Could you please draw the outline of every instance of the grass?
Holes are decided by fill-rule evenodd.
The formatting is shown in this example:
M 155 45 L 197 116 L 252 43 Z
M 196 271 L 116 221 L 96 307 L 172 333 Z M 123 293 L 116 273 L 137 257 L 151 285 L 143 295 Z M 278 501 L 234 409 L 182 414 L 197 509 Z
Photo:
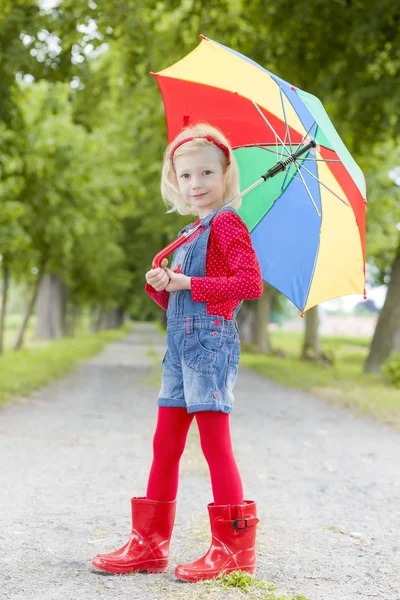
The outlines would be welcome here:
M 73 338 L 65 338 L 49 342 L 42 342 L 41 346 L 29 347 L 16 351 L 9 351 L 0 357 L 0 407 L 16 395 L 24 396 L 73 370 L 78 362 L 100 353 L 106 344 L 119 339 L 127 334 L 132 328 L 132 323 L 127 323 L 121 329 L 104 331 L 94 334 L 82 334 Z
M 336 406 L 348 407 L 359 413 L 371 414 L 380 420 L 400 428 L 400 391 L 390 385 L 384 374 L 372 375 L 363 372 L 363 365 L 368 353 L 370 339 L 332 336 L 322 336 L 322 343 L 324 351 L 334 357 L 334 365 L 330 367 L 299 360 L 303 337 L 303 333 L 276 331 L 270 334 L 274 351 L 280 351 L 286 358 L 281 358 L 276 355 L 260 355 L 252 353 L 246 344 L 242 344 L 241 365 L 255 370 L 284 385 L 309 392 L 329 400 Z
M 277 589 L 276 585 L 256 578 L 245 572 L 239 571 L 235 571 L 226 575 L 221 575 L 208 584 L 209 589 L 216 586 L 224 590 L 239 590 L 246 593 L 245 596 L 242 592 L 241 597 L 247 597 L 248 599 L 261 600 L 308 600 L 305 596 L 300 595 L 292 596 L 276 596 L 273 590 Z
M 176 588 L 172 590 L 167 582 L 162 582 L 155 585 L 153 589 L 161 594 L 158 597 L 167 597 L 172 600 L 203 600 L 207 599 L 214 600 L 237 600 L 241 599 L 254 600 L 309 600 L 306 596 L 301 595 L 289 596 L 276 595 L 274 591 L 277 587 L 276 585 L 256 578 L 248 573 L 240 571 L 235 571 L 227 575 L 223 574 L 211 580 L 198 582 L 183 586 L 182 591 Z

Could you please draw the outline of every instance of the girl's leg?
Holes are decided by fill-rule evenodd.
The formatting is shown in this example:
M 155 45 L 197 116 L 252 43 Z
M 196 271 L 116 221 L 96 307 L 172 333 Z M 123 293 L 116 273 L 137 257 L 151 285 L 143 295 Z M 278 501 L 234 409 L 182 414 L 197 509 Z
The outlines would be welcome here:
M 206 411 L 196 413 L 196 419 L 198 424 L 202 449 L 210 470 L 211 480 L 215 505 L 235 505 L 244 503 L 242 482 L 233 453 L 230 432 L 230 424 L 229 415 L 218 411 Z
M 121 548 L 113 552 L 105 554 L 97 554 L 91 563 L 98 569 L 113 573 L 126 573 L 138 570 L 144 570 L 150 573 L 165 572 L 168 564 L 169 545 L 175 517 L 179 462 L 193 415 L 188 415 L 186 408 L 160 407 L 157 426 L 154 438 L 154 458 L 149 480 L 146 498 L 137 497 L 131 498 L 132 514 L 132 531 L 128 542 Z
M 244 500 L 241 480 L 232 450 L 229 425 L 229 415 L 214 410 L 196 413 L 200 434 L 202 448 L 210 469 L 214 500 L 208 507 L 212 537 L 210 547 L 206 554 L 198 560 L 191 563 L 178 565 L 175 570 L 175 576 L 181 580 L 193 582 L 210 579 L 217 576 L 223 572 L 227 574 L 237 570 L 248 572 L 254 574 L 256 567 L 255 542 L 258 519 L 256 515 L 256 505 L 254 501 Z
M 148 499 L 162 501 L 172 501 L 176 499 L 178 487 L 179 469 L 179 462 L 185 447 L 187 435 L 194 415 L 188 414 L 186 408 L 174 407 L 159 407 L 158 415 L 158 419 L 153 441 L 153 449 L 154 455 L 149 477 L 146 498 Z

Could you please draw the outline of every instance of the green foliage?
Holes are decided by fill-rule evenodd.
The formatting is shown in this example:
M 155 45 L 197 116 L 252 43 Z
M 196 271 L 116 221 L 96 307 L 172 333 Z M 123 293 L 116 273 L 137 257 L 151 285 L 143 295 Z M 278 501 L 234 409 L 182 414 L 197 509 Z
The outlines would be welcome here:
M 125 268 L 126 260 L 119 242 L 123 233 L 118 213 L 122 203 L 119 175 L 112 168 L 116 148 L 109 145 L 106 133 L 98 130 L 91 133 L 73 122 L 68 86 L 62 83 L 52 84 L 43 82 L 22 87 L 17 101 L 24 124 L 19 133 L 19 146 L 23 175 L 19 180 L 20 188 L 15 194 L 17 201 L 0 200 L 3 210 L 0 218 L 8 227 L 1 230 L 8 233 L 4 241 L 2 232 L 0 240 L 3 244 L 2 253 L 9 256 L 14 249 L 14 279 L 18 280 L 18 276 L 27 277 L 26 272 L 37 266 L 38 257 L 47 258 L 48 270 L 59 275 L 70 287 L 70 297 L 83 302 L 94 298 L 106 306 L 117 302 L 128 286 L 128 274 Z
M 392 385 L 397 388 L 400 388 L 400 352 L 393 352 L 389 357 L 383 366 L 383 371 L 387 374 Z
M 192 219 L 166 214 L 158 189 L 163 152 L 167 140 L 163 103 L 155 80 L 147 73 L 165 68 L 196 47 L 200 32 L 245 54 L 295 84 L 319 96 L 339 125 L 347 143 L 358 151 L 361 164 L 367 173 L 369 191 L 368 238 L 369 257 L 377 283 L 387 280 L 398 234 L 396 224 L 400 222 L 398 189 L 386 174 L 400 159 L 390 136 L 398 131 L 398 53 L 394 42 L 398 5 L 386 0 L 376 19 L 367 21 L 362 16 L 375 7 L 371 0 L 349 3 L 336 0 L 330 3 L 280 0 L 266 5 L 260 0 L 247 3 L 242 0 L 193 0 L 160 2 L 156 0 L 109 0 L 103 3 L 81 3 L 65 0 L 47 11 L 40 11 L 36 3 L 3 1 L 0 11 L 0 255 L 11 268 L 12 280 L 34 282 L 41 259 L 47 258 L 47 268 L 68 283 L 70 301 L 77 305 L 121 306 L 139 318 L 155 318 L 161 311 L 144 293 L 144 276 L 157 252 L 174 238 L 178 230 Z M 278 300 L 275 310 L 282 310 Z
M 278 74 L 289 82 L 318 96 L 324 103 L 338 125 L 339 132 L 360 158 L 368 156 L 372 147 L 398 137 L 400 133 L 400 120 L 397 108 L 400 102 L 400 88 L 399 84 L 400 58 L 398 33 L 400 13 L 399 5 L 391 0 L 380 0 L 379 5 L 373 0 L 360 0 L 353 2 L 334 0 L 329 2 L 300 0 L 294 3 L 289 0 L 278 0 L 267 5 L 261 0 L 254 0 L 248 8 L 251 20 L 262 11 L 263 16 L 254 43 L 264 64 L 268 62 L 275 67 Z M 375 16 L 370 19 L 364 18 L 367 14 Z
M 7 127 L 4 122 L 0 122 L 0 209 L 0 254 L 3 258 L 3 261 L 9 261 L 13 255 L 25 251 L 29 244 L 30 240 L 29 236 L 20 223 L 21 219 L 26 212 L 25 206 L 18 198 L 24 186 L 24 181 L 22 173 L 23 162 L 21 157 L 18 137 L 16 132 Z
M 355 315 L 370 316 L 374 316 L 378 315 L 380 311 L 373 300 L 368 299 L 356 305 L 353 309 L 352 314 Z
M 265 588 L 268 586 L 269 590 L 276 588 L 272 584 L 268 584 L 265 581 L 257 579 L 249 573 L 238 570 L 240 571 L 234 571 L 229 574 L 222 574 L 216 578 L 218 585 L 224 589 L 228 589 L 232 587 L 241 589 L 244 591 L 248 591 L 253 588 Z
M 208 593 L 217 587 L 226 590 L 238 590 L 250 600 L 309 600 L 304 596 L 276 596 L 273 591 L 279 587 L 274 584 L 266 582 L 261 579 L 257 579 L 252 575 L 244 571 L 234 571 L 228 574 L 222 573 L 213 579 L 209 581 L 206 585 Z
M 39 7 L 36 2 L 27 2 L 23 0 L 3 0 L 0 5 L 0 110 L 1 120 L 9 126 L 18 119 L 18 112 L 13 99 L 13 95 L 15 88 L 16 75 L 35 72 L 39 64 L 24 46 L 21 38 L 28 29 L 34 37 L 42 27 L 44 22 L 41 16 Z
M 392 265 L 400 239 L 399 227 L 400 221 L 400 188 L 390 175 L 392 170 L 400 163 L 400 151 L 390 139 L 383 144 L 372 148 L 369 155 L 365 160 L 365 169 L 368 187 L 367 224 L 367 239 L 368 261 L 370 265 L 370 276 L 371 282 L 380 285 L 389 283 Z
M 277 589 L 276 585 L 256 578 L 250 574 L 239 570 L 228 574 L 221 574 L 207 585 L 209 591 L 216 587 L 222 588 L 224 590 L 238 589 L 238 591 L 245 592 L 249 600 L 309 600 L 304 596 L 297 595 L 295 596 L 276 596 L 272 590 Z

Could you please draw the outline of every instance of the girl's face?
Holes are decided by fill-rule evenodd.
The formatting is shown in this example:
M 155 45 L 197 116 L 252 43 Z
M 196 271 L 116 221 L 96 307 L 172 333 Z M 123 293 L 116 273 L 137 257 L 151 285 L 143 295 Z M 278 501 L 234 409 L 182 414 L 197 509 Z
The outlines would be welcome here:
M 195 208 L 200 218 L 207 216 L 212 210 L 216 210 L 223 205 L 224 191 L 224 169 L 221 163 L 219 152 L 217 148 L 211 146 L 208 148 L 203 148 L 188 152 L 186 155 L 175 157 L 174 163 L 179 189 L 183 199 Z

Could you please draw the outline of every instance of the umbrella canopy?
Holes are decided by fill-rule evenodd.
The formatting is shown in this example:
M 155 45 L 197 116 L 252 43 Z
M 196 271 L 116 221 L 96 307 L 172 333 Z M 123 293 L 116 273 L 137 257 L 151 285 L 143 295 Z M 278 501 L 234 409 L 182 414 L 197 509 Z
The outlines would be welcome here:
M 241 191 L 246 188 L 279 161 L 283 162 L 311 139 L 318 145 L 293 162 L 288 167 L 243 197 L 239 213 L 248 227 L 260 264 L 263 279 L 288 297 L 299 310 L 306 310 L 326 300 L 350 294 L 365 292 L 365 216 L 366 188 L 363 174 L 340 138 L 318 98 L 289 84 L 246 57 L 201 35 L 201 41 L 197 48 L 175 64 L 154 75 L 162 92 L 166 113 L 169 142 L 185 127 L 203 120 L 220 129 L 230 142 L 239 165 Z

